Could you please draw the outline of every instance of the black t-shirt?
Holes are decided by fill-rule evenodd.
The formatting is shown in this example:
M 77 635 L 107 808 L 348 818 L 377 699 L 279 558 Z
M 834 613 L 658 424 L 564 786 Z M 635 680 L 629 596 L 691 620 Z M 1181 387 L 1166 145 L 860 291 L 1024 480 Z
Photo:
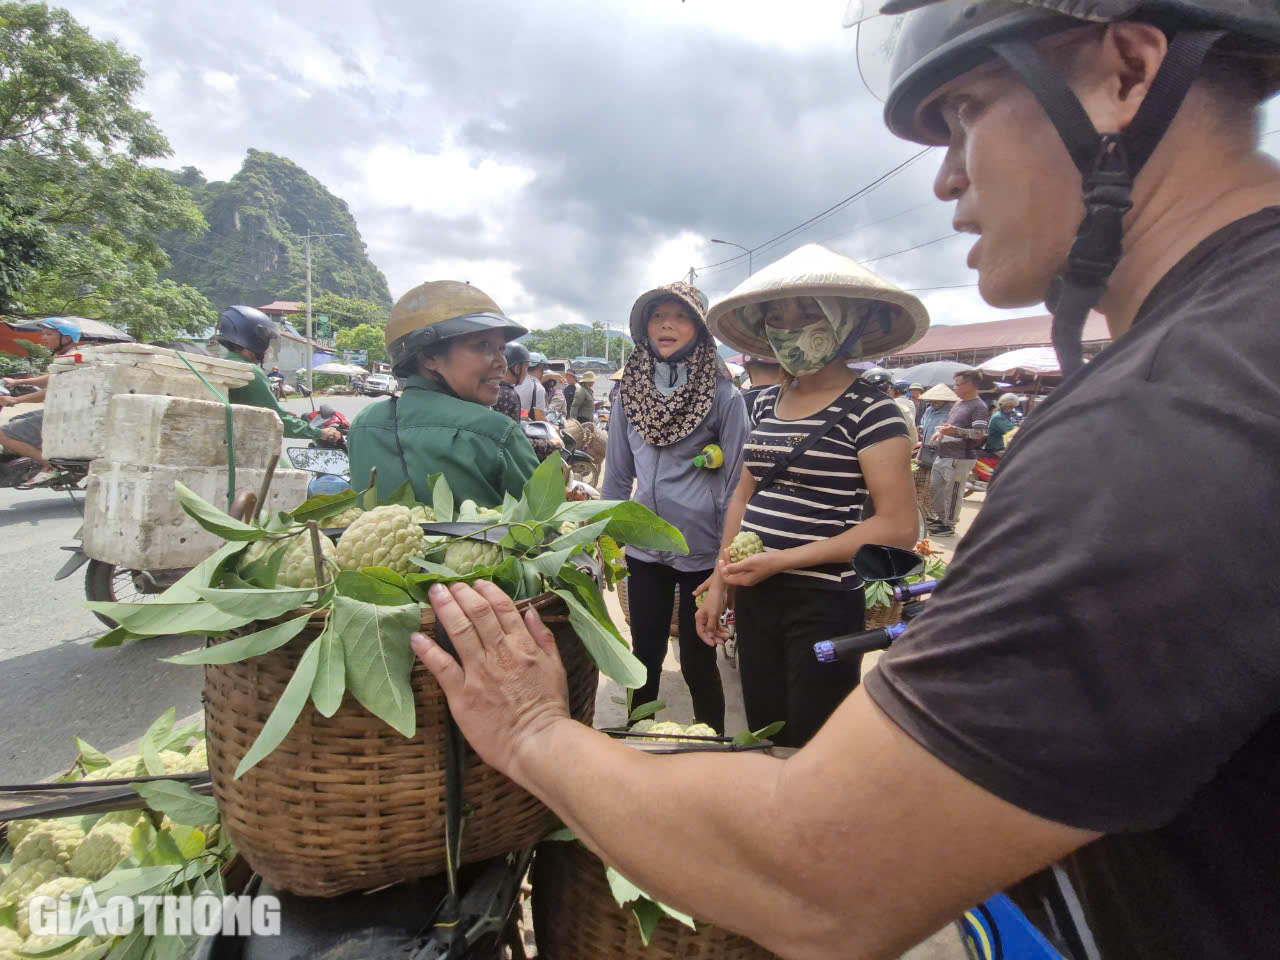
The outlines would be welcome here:
M 518 423 L 521 421 L 521 403 L 520 398 L 514 386 L 504 380 L 499 382 L 499 396 L 493 407 L 495 411 L 505 414 Z
M 966 778 L 1025 810 L 1055 821 L 1108 834 L 1067 861 L 1103 958 L 1280 957 L 1280 606 L 1280 328 L 1280 207 L 1238 221 L 1203 242 L 1163 279 L 1145 302 L 1134 327 L 1043 403 L 1023 426 L 929 608 L 865 679 L 869 695 L 911 736 Z

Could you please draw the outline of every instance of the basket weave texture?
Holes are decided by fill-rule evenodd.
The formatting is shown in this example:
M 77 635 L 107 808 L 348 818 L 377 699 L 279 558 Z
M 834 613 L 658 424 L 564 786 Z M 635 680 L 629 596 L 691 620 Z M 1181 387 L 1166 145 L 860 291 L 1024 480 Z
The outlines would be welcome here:
M 869 630 L 882 628 L 902 621 L 903 603 L 894 600 L 887 606 L 878 604 L 867 609 L 865 615 L 865 624 L 864 629 Z
M 742 936 L 704 922 L 697 922 L 695 931 L 665 915 L 658 923 L 648 947 L 644 946 L 631 907 L 619 908 L 611 893 L 601 861 L 577 842 L 550 842 L 539 845 L 532 872 L 532 908 L 538 957 L 554 960 L 777 960 L 775 955 Z
M 930 493 L 931 467 L 920 466 L 913 474 L 915 493 L 918 505 L 928 520 L 935 517 Z
M 674 591 L 674 597 L 671 620 L 669 628 L 669 637 L 679 639 L 680 592 L 677 586 Z M 627 585 L 627 578 L 622 578 L 617 584 L 619 599 L 627 625 L 630 626 L 631 620 L 629 609 L 629 595 Z
M 318 617 L 297 637 L 276 651 L 238 663 L 206 667 L 204 696 L 210 771 L 224 829 L 253 869 L 277 887 L 298 895 L 330 897 L 402 880 L 434 875 L 445 871 L 445 760 L 446 700 L 434 677 L 415 660 L 411 677 L 417 712 L 417 730 L 412 740 L 403 737 L 347 694 L 333 718 L 322 717 L 309 702 L 281 745 L 236 782 L 233 774 L 266 722 L 309 642 L 317 636 L 323 623 Z M 529 846 L 559 821 L 534 797 L 469 752 L 463 800 L 472 810 L 463 830 L 462 863 L 473 862 Z M 563 600 L 547 595 L 517 605 L 536 605 L 555 636 L 568 675 L 571 715 L 589 725 L 593 718 L 599 672 L 568 622 Z M 434 636 L 435 619 L 430 606 L 423 607 L 422 631 Z M 249 624 L 236 634 L 254 632 L 264 624 Z

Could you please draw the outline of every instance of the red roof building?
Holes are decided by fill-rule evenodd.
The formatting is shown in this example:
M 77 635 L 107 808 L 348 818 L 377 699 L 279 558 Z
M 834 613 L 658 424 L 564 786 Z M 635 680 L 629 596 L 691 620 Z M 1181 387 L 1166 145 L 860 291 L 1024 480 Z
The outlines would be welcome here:
M 882 363 L 886 367 L 906 367 L 939 360 L 948 360 L 977 365 L 1002 353 L 1024 347 L 1051 346 L 1051 315 L 1040 315 L 977 323 L 932 326 L 922 338 L 906 350 L 888 358 Z M 1083 335 L 1086 356 L 1094 356 L 1111 341 L 1110 333 L 1104 316 L 1094 311 L 1086 322 Z
M 293 315 L 304 314 L 306 310 L 305 303 L 293 301 L 282 301 L 278 300 L 258 308 L 264 313 L 275 318 L 280 318 Z

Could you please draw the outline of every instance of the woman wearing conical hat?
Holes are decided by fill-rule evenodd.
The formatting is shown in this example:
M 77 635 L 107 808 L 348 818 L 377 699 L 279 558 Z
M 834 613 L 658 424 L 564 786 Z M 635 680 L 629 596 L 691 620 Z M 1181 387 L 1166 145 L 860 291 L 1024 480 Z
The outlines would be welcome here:
M 918 525 L 910 463 L 911 447 L 902 411 L 887 395 L 865 383 L 847 365 L 853 359 L 886 356 L 917 340 L 928 327 L 927 313 L 920 301 L 841 255 L 815 244 L 803 247 L 751 277 L 710 310 L 707 324 L 716 337 L 749 355 L 776 357 L 786 375 L 782 383 L 759 392 L 751 415 L 756 425 L 746 445 L 740 481 L 725 520 L 722 559 L 704 587 L 708 597 L 696 615 L 701 637 L 711 643 L 725 636 L 718 620 L 733 590 L 741 677 L 748 723 L 753 730 L 778 720 L 787 721 L 777 740 L 792 747 L 805 744 L 860 680 L 857 664 L 818 664 L 812 643 L 862 629 L 865 613 L 862 585 L 850 566 L 853 555 L 864 543 L 913 547 Z M 727 546 L 740 531 L 759 535 L 765 551 L 731 564 Z M 875 498 L 875 516 L 862 520 L 867 498 Z

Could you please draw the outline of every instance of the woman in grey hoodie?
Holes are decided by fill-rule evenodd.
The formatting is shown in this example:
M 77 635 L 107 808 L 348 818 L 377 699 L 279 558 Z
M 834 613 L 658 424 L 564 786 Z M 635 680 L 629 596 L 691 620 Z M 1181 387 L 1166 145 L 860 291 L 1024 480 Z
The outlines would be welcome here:
M 636 301 L 631 313 L 631 333 L 637 348 L 628 359 L 620 385 L 620 402 L 612 412 L 603 494 L 606 499 L 636 500 L 682 531 L 689 549 L 685 555 L 627 547 L 628 585 L 633 651 L 647 668 L 647 681 L 632 697 L 636 706 L 657 698 L 676 588 L 680 591 L 680 663 L 694 706 L 694 721 L 724 732 L 724 699 L 714 647 L 699 640 L 694 618 L 696 608 L 692 591 L 711 575 L 718 556 L 725 512 L 738 482 L 749 425 L 745 405 L 705 323 L 706 297 L 690 284 L 678 282 L 646 292 Z M 723 464 L 714 470 L 697 467 L 693 459 L 710 443 L 721 447 Z

